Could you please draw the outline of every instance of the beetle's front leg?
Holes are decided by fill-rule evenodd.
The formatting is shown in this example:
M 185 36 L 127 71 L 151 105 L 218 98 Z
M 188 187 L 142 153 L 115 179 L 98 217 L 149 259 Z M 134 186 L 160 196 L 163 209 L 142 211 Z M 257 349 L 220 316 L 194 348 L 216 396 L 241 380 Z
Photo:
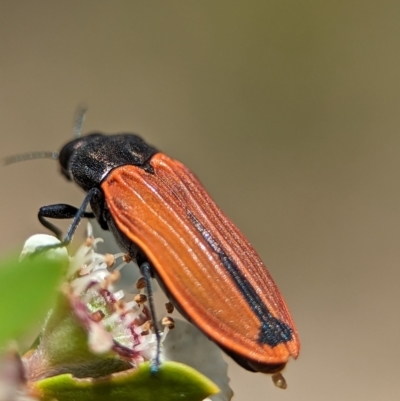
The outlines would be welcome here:
M 55 234 L 55 235 L 61 242 L 62 238 L 62 231 L 55 225 L 51 223 L 47 220 L 48 218 L 61 219 L 71 219 L 75 217 L 78 213 L 79 209 L 73 206 L 66 204 L 55 204 L 51 205 L 40 207 L 38 214 L 38 218 L 41 224 Z M 87 218 L 95 218 L 94 214 L 90 212 L 84 212 L 82 217 Z
M 61 242 L 55 246 L 44 247 L 44 249 L 38 249 L 41 251 L 47 248 L 51 248 L 67 246 L 71 241 L 74 234 L 82 218 L 93 218 L 96 216 L 91 212 L 85 212 L 93 196 L 100 194 L 100 190 L 96 188 L 92 188 L 87 194 L 82 204 L 79 208 L 65 204 L 56 204 L 43 207 L 39 210 L 38 217 L 42 225 L 54 233 Z M 62 235 L 61 230 L 46 219 L 48 218 L 63 219 L 74 218 L 64 239 L 61 241 Z

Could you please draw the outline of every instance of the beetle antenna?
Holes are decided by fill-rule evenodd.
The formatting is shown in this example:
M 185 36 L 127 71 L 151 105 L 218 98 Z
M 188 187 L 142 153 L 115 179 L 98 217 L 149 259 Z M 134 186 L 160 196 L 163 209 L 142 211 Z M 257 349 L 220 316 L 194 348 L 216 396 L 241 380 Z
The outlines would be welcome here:
M 58 152 L 46 151 L 39 151 L 35 152 L 32 152 L 21 154 L 14 155 L 6 157 L 2 159 L 5 166 L 6 165 L 7 165 L 23 161 L 38 159 L 58 159 L 59 155 L 59 153 Z
M 37 152 L 32 152 L 21 154 L 14 155 L 6 157 L 2 159 L 4 165 L 7 165 L 17 163 L 23 161 L 38 159 L 58 159 L 60 153 L 49 151 L 35 151 Z M 81 137 L 83 124 L 84 123 L 87 110 L 87 106 L 81 105 L 77 109 L 75 115 L 73 127 L 74 137 L 77 138 Z
M 87 107 L 83 105 L 79 105 L 75 113 L 74 123 L 73 128 L 74 138 L 78 138 L 81 137 L 82 133 L 82 128 L 85 120 L 87 109 Z

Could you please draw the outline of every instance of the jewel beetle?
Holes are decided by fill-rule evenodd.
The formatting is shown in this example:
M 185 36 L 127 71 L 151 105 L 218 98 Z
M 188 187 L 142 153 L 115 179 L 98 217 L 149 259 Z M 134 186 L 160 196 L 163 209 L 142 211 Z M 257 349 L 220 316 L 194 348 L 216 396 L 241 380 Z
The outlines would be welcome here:
M 142 271 L 155 276 L 167 295 L 180 312 L 246 370 L 268 373 L 274 373 L 282 370 L 290 357 L 297 358 L 300 346 L 298 334 L 291 316 L 278 288 L 255 250 L 239 230 L 216 205 L 202 185 L 186 166 L 149 145 L 138 135 L 126 133 L 111 135 L 94 133 L 71 140 L 63 146 L 58 156 L 62 175 L 82 188 L 87 194 L 80 208 L 64 204 L 49 205 L 41 208 L 38 215 L 42 224 L 60 236 L 60 231 L 47 218 L 69 218 L 74 219 L 63 243 L 69 243 L 80 220 L 85 217 L 96 218 L 102 228 L 112 232 L 121 248 L 136 260 Z M 85 211 L 90 204 L 91 212 Z

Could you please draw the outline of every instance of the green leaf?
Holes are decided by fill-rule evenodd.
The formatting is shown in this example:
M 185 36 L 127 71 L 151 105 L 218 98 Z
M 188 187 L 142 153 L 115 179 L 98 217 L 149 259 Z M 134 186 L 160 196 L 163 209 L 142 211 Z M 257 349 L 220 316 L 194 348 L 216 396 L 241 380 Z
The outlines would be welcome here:
M 67 259 L 48 259 L 45 254 L 32 257 L 27 257 L 20 262 L 16 257 L 0 262 L 0 281 L 1 285 L 0 296 L 0 345 L 20 335 L 33 324 L 43 319 L 47 310 L 52 306 L 52 302 L 55 298 L 56 290 L 66 269 L 67 263 Z
M 155 375 L 151 372 L 149 363 L 143 363 L 138 368 L 114 374 L 108 377 L 99 379 L 77 379 L 68 374 L 61 375 L 45 379 L 32 384 L 34 393 L 40 395 L 40 400 L 47 401 L 56 399 L 60 401 L 108 401 L 112 400 L 121 401 L 174 401 L 178 400 L 187 401 L 201 401 L 210 395 L 218 393 L 219 389 L 213 382 L 189 366 L 175 362 L 163 362 Z

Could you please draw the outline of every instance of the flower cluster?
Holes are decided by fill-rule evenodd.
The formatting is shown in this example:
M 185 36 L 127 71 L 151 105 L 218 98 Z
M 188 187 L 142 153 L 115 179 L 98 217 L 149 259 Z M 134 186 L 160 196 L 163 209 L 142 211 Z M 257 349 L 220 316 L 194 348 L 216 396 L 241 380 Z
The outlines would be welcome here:
M 69 370 L 81 377 L 89 374 L 93 377 L 94 371 L 88 371 L 88 366 L 98 372 L 102 358 L 114 359 L 111 369 L 124 369 L 137 366 L 141 363 L 152 359 L 156 351 L 156 339 L 150 314 L 146 304 L 147 298 L 144 292 L 145 286 L 142 278 L 136 283 L 138 294 L 127 294 L 115 286 L 120 276 L 119 271 L 130 259 L 122 253 L 114 255 L 96 253 L 96 246 L 102 239 L 94 239 L 89 224 L 87 238 L 77 251 L 73 257 L 69 257 L 69 267 L 66 275 L 66 279 L 61 288 L 60 299 L 49 315 L 43 329 L 39 346 L 24 359 L 29 372 L 28 377 L 35 380 Z M 55 350 L 54 338 L 57 338 L 61 327 L 64 332 L 83 330 L 87 336 L 76 336 L 65 339 L 72 342 L 61 353 Z M 57 240 L 50 236 L 39 235 L 31 237 L 25 245 L 23 255 L 38 244 L 48 243 L 55 244 Z M 94 363 L 88 364 L 88 352 L 85 352 L 85 360 L 82 367 L 79 355 L 85 346 L 81 343 L 82 337 L 86 337 L 88 350 L 91 354 L 89 360 Z M 169 329 L 173 324 L 173 320 L 169 318 L 160 339 L 164 340 Z M 59 255 L 63 253 L 63 249 L 54 248 L 47 251 Z M 73 344 L 78 337 L 78 344 Z M 104 374 L 104 369 L 99 370 Z
M 21 259 L 47 246 L 46 257 L 67 259 L 68 267 L 64 281 L 60 286 L 55 304 L 48 313 L 39 336 L 30 350 L 21 357 L 13 350 L 0 363 L 0 391 L 3 383 L 10 396 L 6 400 L 18 401 L 53 398 L 69 400 L 58 393 L 53 394 L 52 379 L 71 377 L 63 385 L 69 387 L 68 393 L 77 395 L 83 385 L 104 385 L 104 378 L 114 378 L 126 387 L 127 399 L 131 398 L 135 388 L 143 388 L 143 382 L 138 385 L 136 372 L 142 372 L 146 362 L 153 361 L 157 350 L 157 343 L 154 326 L 147 305 L 146 284 L 143 278 L 137 280 L 135 294 L 121 290 L 118 282 L 121 268 L 130 262 L 130 257 L 121 253 L 113 254 L 101 254 L 96 251 L 96 245 L 103 239 L 93 237 L 92 226 L 88 225 L 87 238 L 72 257 L 65 248 L 56 246 L 61 243 L 54 237 L 47 235 L 35 235 L 27 240 L 21 255 Z M 227 365 L 223 360 L 219 349 L 190 324 L 167 316 L 161 320 L 163 330 L 161 334 L 161 368 L 168 379 L 164 385 L 159 376 L 156 383 L 167 389 L 176 385 L 180 392 L 192 391 L 190 381 L 198 382 L 197 398 L 194 394 L 190 399 L 202 399 L 218 391 L 217 387 L 199 372 L 213 379 L 222 391 L 210 398 L 214 400 L 229 401 L 232 395 L 227 374 Z M 152 391 L 154 378 L 150 378 L 148 391 Z M 167 312 L 172 313 L 172 304 L 167 304 Z M 197 372 L 185 365 L 193 366 Z M 111 379 L 110 386 L 116 386 Z M 13 373 L 11 381 L 9 372 Z

